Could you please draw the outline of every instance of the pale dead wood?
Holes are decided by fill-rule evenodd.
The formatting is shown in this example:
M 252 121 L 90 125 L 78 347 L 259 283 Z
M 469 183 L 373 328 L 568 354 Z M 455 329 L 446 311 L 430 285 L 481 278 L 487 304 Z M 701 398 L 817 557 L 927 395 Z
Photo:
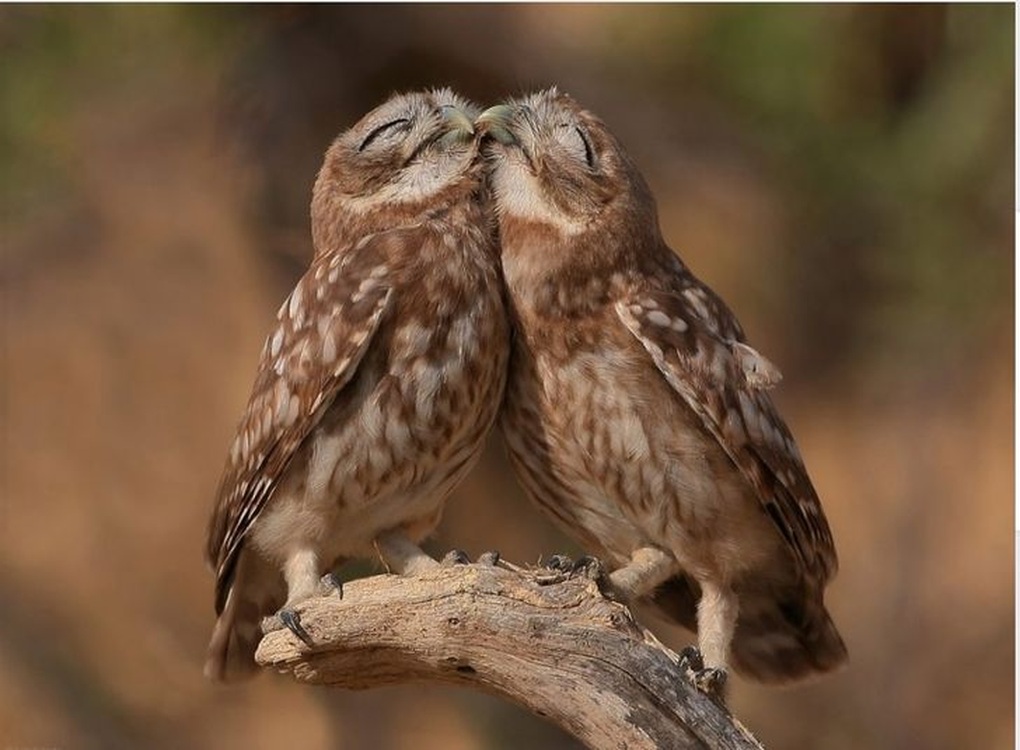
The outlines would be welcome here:
M 300 607 L 301 621 L 316 645 L 310 648 L 287 630 L 273 631 L 261 641 L 256 658 L 259 664 L 293 674 L 298 681 L 352 689 L 365 689 L 413 681 L 434 681 L 465 685 L 502 696 L 557 724 L 592 748 L 705 748 L 734 750 L 761 749 L 761 745 L 726 711 L 690 684 L 675 656 L 634 620 L 627 608 L 604 597 L 592 577 L 543 570 L 525 571 L 502 563 L 498 566 L 476 564 L 441 567 L 413 577 L 382 575 L 346 583 L 342 600 L 337 596 L 315 599 Z

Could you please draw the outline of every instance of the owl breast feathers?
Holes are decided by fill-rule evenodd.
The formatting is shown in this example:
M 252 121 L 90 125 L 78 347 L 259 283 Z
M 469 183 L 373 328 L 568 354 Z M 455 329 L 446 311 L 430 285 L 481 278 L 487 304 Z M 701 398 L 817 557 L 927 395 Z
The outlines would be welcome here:
M 296 606 L 321 590 L 319 577 L 347 558 L 381 555 L 395 572 L 411 571 L 435 563 L 416 546 L 438 523 L 445 499 L 477 459 L 486 435 L 495 420 L 506 378 L 509 338 L 494 235 L 487 216 L 486 191 L 471 122 L 477 111 L 447 90 L 396 96 L 339 137 L 328 150 L 312 195 L 313 262 L 281 308 L 261 354 L 253 389 L 229 454 L 209 528 L 208 558 L 216 574 L 217 623 L 209 647 L 206 673 L 218 680 L 251 673 L 261 618 L 279 610 L 278 620 L 305 638 Z
M 530 497 L 591 552 L 609 560 L 611 585 L 626 598 L 648 597 L 667 615 L 696 630 L 708 678 L 721 681 L 728 663 L 759 681 L 788 681 L 831 670 L 846 660 L 846 649 L 824 605 L 822 592 L 838 566 L 830 529 L 793 438 L 766 391 L 780 379 L 779 370 L 748 344 L 740 325 L 722 300 L 688 270 L 661 238 L 653 197 L 629 157 L 604 124 L 566 95 L 550 90 L 486 110 L 477 121 L 486 134 L 489 177 L 499 217 L 502 263 L 516 332 L 502 426 L 515 470 Z

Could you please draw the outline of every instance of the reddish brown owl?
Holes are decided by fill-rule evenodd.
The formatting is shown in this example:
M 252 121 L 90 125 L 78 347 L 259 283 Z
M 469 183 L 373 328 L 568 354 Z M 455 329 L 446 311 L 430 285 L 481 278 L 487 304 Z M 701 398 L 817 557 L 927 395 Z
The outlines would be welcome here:
M 487 110 L 477 122 L 491 137 L 486 150 L 499 225 L 503 267 L 516 331 L 502 424 L 513 464 L 528 494 L 570 534 L 610 565 L 610 586 L 626 598 L 649 596 L 669 615 L 696 630 L 705 667 L 698 682 L 709 690 L 721 686 L 729 656 L 737 670 L 765 682 L 789 681 L 833 669 L 846 659 L 846 649 L 823 604 L 823 589 L 838 567 L 830 529 L 792 437 L 764 389 L 779 381 L 779 371 L 747 344 L 740 325 L 721 299 L 691 274 L 662 240 L 653 198 L 638 171 L 603 123 L 565 95 L 551 90 Z
M 381 555 L 393 571 L 406 572 L 434 563 L 417 545 L 439 522 L 444 500 L 474 463 L 497 412 L 504 388 L 509 344 L 509 326 L 503 301 L 494 228 L 488 218 L 484 180 L 471 123 L 476 111 L 448 90 L 396 96 L 337 138 L 327 152 L 312 195 L 313 263 L 278 312 L 278 323 L 264 345 L 252 394 L 229 454 L 209 530 L 207 557 L 216 574 L 216 622 L 205 672 L 217 680 L 252 671 L 261 618 L 280 609 L 280 620 L 306 638 L 293 608 L 320 590 L 320 576 L 345 558 Z

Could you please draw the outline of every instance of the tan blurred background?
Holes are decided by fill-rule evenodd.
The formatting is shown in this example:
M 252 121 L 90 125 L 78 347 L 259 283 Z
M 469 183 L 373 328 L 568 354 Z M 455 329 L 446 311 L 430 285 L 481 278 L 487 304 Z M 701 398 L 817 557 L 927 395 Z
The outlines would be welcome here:
M 273 312 L 309 258 L 308 200 L 320 156 L 334 135 L 395 90 L 447 84 L 482 102 L 556 82 L 601 115 L 630 148 L 658 196 L 665 234 L 693 268 L 731 302 L 752 339 L 787 375 L 778 395 L 827 509 L 843 563 L 829 600 L 851 650 L 850 668 L 810 685 L 776 691 L 735 680 L 732 708 L 771 748 L 1009 748 L 1013 746 L 1013 6 L 510 6 L 10 7 L 0 8 L 0 188 L 2 192 L 2 463 L 0 511 L 0 747 L 441 749 L 577 747 L 554 729 L 507 704 L 465 691 L 418 685 L 361 694 L 310 689 L 269 673 L 234 689 L 205 683 L 200 668 L 213 617 L 211 578 L 202 561 L 206 516 Z M 435 548 L 496 549 L 520 563 L 573 548 L 524 502 L 495 441 L 481 465 L 451 502 Z M 656 630 L 675 647 L 688 637 L 656 621 Z

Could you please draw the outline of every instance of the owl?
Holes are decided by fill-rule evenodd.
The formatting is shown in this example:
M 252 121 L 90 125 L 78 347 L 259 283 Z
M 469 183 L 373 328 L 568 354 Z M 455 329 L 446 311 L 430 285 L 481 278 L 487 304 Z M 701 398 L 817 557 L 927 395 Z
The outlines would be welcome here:
M 701 660 L 695 680 L 705 691 L 721 693 L 729 665 L 759 681 L 786 682 L 831 670 L 846 661 L 846 648 L 823 603 L 823 590 L 838 566 L 831 532 L 796 445 L 767 392 L 780 378 L 778 369 L 747 343 L 742 327 L 722 300 L 690 272 L 661 237 L 653 196 L 629 156 L 603 123 L 555 88 L 491 108 L 478 118 L 499 227 L 502 264 L 514 330 L 507 394 L 500 422 L 513 466 L 527 494 L 587 550 L 607 562 L 609 588 L 626 600 L 649 598 L 667 615 L 696 631 Z
M 229 453 L 209 527 L 207 557 L 216 577 L 215 602 L 217 617 L 204 671 L 215 680 L 251 674 L 262 618 L 280 610 L 274 622 L 308 640 L 296 609 L 305 599 L 324 591 L 322 575 L 347 559 L 380 556 L 392 571 L 411 573 L 436 564 L 417 544 L 437 526 L 446 498 L 474 464 L 497 415 L 504 388 L 509 352 L 509 325 L 500 276 L 498 249 L 472 122 L 478 111 L 447 89 L 394 96 L 341 135 L 330 145 L 313 189 L 311 216 L 314 259 L 281 308 L 261 353 L 253 389 Z

